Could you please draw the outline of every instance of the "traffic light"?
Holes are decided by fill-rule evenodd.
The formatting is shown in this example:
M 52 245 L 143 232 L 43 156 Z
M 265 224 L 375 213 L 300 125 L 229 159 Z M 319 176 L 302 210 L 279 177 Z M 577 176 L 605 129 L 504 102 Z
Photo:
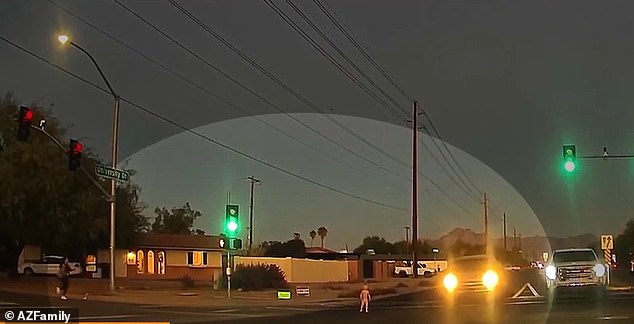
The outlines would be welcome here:
M 75 171 L 80 168 L 83 145 L 79 142 L 76 140 L 72 139 L 70 140 L 69 153 L 68 151 L 69 159 L 69 168 L 71 171 Z
M 19 124 L 18 127 L 17 139 L 20 141 L 26 141 L 30 134 L 30 129 L 32 124 L 33 112 L 29 107 L 24 106 L 20 106 L 18 121 Z
M 229 241 L 229 249 L 234 250 L 241 250 L 242 248 L 242 239 L 238 238 L 231 238 Z
M 225 226 L 227 235 L 232 235 L 236 234 L 237 231 L 239 226 L 239 206 L 237 205 L 226 205 L 225 222 Z
M 575 170 L 576 166 L 576 149 L 575 145 L 564 145 L 563 147 L 564 169 L 568 172 L 572 172 Z

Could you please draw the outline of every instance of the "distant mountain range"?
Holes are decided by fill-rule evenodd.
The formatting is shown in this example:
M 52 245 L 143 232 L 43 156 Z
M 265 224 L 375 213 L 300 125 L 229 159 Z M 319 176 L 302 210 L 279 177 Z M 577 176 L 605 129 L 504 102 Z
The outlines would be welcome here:
M 524 255 L 530 259 L 537 259 L 541 258 L 543 252 L 549 252 L 555 249 L 568 248 L 582 248 L 591 247 L 597 250 L 600 249 L 600 244 L 599 237 L 592 234 L 581 234 L 583 235 L 572 236 L 565 238 L 561 238 L 540 236 L 536 236 L 517 238 L 514 243 L 514 236 L 507 237 L 507 249 L 511 250 L 514 249 L 521 250 Z M 471 245 L 484 244 L 484 234 L 475 232 L 470 229 L 460 228 L 456 228 L 436 240 L 424 240 L 429 244 L 435 247 L 446 250 L 453 246 L 458 240 Z M 503 246 L 503 239 L 497 238 L 493 240 L 494 245 Z

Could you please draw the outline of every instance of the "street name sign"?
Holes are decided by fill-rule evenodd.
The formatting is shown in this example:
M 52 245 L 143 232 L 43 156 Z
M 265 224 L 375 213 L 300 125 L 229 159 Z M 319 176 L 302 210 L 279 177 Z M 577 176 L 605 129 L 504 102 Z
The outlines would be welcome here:
M 96 175 L 106 178 L 115 180 L 125 182 L 129 181 L 130 175 L 128 172 L 107 166 L 99 164 L 95 165 L 95 171 Z

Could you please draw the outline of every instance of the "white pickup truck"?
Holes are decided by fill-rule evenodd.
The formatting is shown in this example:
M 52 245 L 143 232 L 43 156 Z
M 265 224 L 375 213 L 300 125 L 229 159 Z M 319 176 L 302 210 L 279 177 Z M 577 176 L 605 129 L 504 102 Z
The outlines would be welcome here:
M 592 288 L 596 290 L 601 297 L 605 294 L 606 284 L 607 268 L 597 257 L 593 249 L 586 248 L 581 249 L 567 249 L 555 250 L 545 269 L 546 285 L 548 289 L 550 298 L 554 297 L 559 290 L 567 289 L 571 290 L 585 288 Z
M 400 261 L 395 264 L 394 275 L 401 277 L 408 277 L 412 276 L 412 261 Z M 436 273 L 436 269 L 430 268 L 427 265 L 424 261 L 418 261 L 418 265 L 419 265 L 417 270 L 418 276 L 427 277 L 433 277 Z

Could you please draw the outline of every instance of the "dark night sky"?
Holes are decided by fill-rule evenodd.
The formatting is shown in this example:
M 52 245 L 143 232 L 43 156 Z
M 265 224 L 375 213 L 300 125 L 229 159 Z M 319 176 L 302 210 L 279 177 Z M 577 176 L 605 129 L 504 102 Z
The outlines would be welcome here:
M 630 126 L 634 96 L 629 88 L 634 80 L 632 1 L 477 1 L 324 1 L 366 48 L 411 94 L 419 98 L 448 143 L 469 154 L 495 171 L 517 190 L 540 219 L 546 232 L 553 235 L 618 233 L 630 217 L 633 168 L 632 161 L 581 161 L 574 179 L 561 176 L 561 144 L 576 143 L 581 155 L 600 154 L 604 145 L 614 154 L 634 154 L 634 131 Z M 57 32 L 66 32 L 96 57 L 116 90 L 126 97 L 186 126 L 197 127 L 245 115 L 171 75 L 56 8 L 47 1 L 0 1 L 0 34 L 98 84 L 102 82 L 87 59 L 77 51 L 61 47 L 54 41 Z M 178 2 L 298 92 L 328 112 L 375 119 L 402 126 L 402 121 L 389 113 L 333 67 L 261 1 L 190 1 Z M 108 159 L 111 129 L 111 98 L 2 42 L 0 46 L 0 91 L 11 90 L 23 101 L 54 105 L 55 115 L 72 126 L 70 135 L 81 138 Z M 232 84 L 111 1 L 60 1 L 56 2 L 123 41 L 257 116 L 276 111 Z M 312 111 L 210 37 L 165 1 L 128 1 L 124 3 L 197 53 L 289 112 L 308 112 Z M 124 103 L 121 118 L 121 157 L 133 161 L 135 153 L 181 131 Z M 379 77 L 311 1 L 298 1 L 298 5 L 369 74 Z M 385 164 L 363 143 L 342 140 L 353 148 Z M 348 189 L 384 202 L 384 198 L 362 185 Z M 381 78 L 380 83 L 407 109 L 409 104 Z M 407 159 L 407 141 L 394 143 L 381 143 L 382 148 L 403 145 L 401 158 Z M 297 172 L 311 173 L 314 164 L 288 165 Z M 275 2 L 296 21 L 302 23 L 284 1 Z M 327 180 L 334 174 L 326 170 L 312 174 L 318 180 Z M 458 192 L 451 182 L 441 181 L 448 192 Z M 304 130 L 296 135 L 314 140 L 315 135 Z M 210 145 L 189 135 L 193 145 Z M 322 141 L 315 142 L 326 151 L 334 150 Z M 408 204 L 407 199 L 395 199 L 389 204 Z M 267 188 L 281 194 L 290 188 Z M 406 211 L 395 228 L 407 221 Z M 365 171 L 384 174 L 369 165 Z M 406 182 L 401 189 L 405 196 L 409 193 Z M 226 155 L 240 164 L 241 157 Z M 472 178 L 483 180 L 481 175 L 471 174 Z M 505 208 L 514 204 L 499 201 Z M 253 135 L 254 141 L 267 141 Z M 470 163 L 467 154 L 461 162 Z M 184 167 L 174 162 L 173 169 Z M 397 171 L 407 176 L 407 169 Z

